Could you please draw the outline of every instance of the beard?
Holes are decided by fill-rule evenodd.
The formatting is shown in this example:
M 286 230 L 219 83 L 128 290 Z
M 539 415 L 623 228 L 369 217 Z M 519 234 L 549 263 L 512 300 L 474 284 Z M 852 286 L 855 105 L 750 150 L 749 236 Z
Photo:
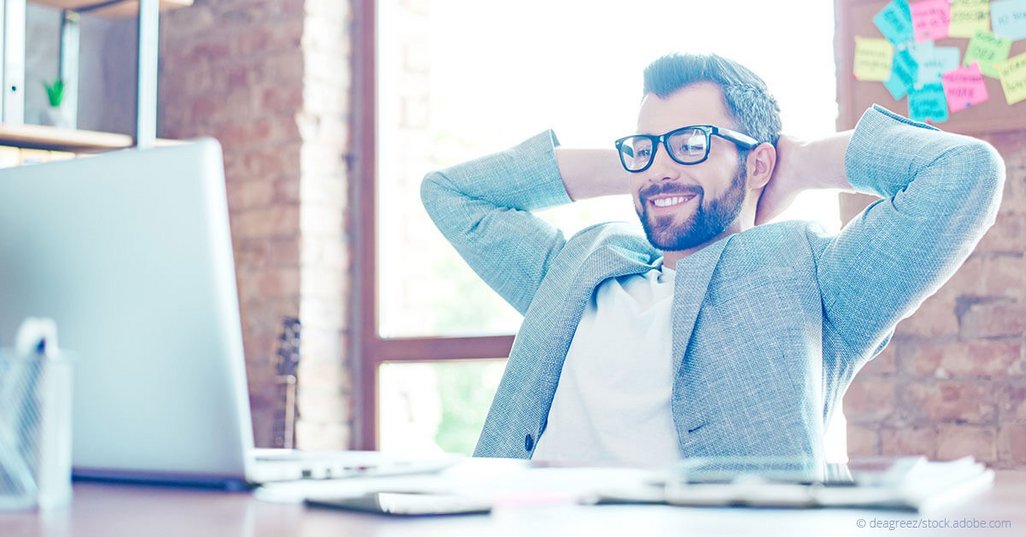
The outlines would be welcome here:
M 745 163 L 741 161 L 728 189 L 720 196 L 707 201 L 704 196 L 704 189 L 699 186 L 688 186 L 670 182 L 645 188 L 638 194 L 642 209 L 637 211 L 648 241 L 655 247 L 663 251 L 674 251 L 690 249 L 706 243 L 726 230 L 736 219 L 740 213 L 744 199 L 744 190 L 746 174 Z M 677 223 L 678 215 L 672 215 L 650 218 L 647 199 L 658 194 L 677 194 L 694 195 L 698 206 L 692 215 L 683 222 Z

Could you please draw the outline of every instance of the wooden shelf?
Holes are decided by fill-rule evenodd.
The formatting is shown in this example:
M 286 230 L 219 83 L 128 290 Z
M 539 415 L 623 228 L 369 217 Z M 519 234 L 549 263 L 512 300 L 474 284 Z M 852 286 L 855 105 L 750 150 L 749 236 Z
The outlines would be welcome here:
M 26 148 L 78 152 L 90 152 L 124 148 L 132 146 L 134 141 L 131 136 L 123 134 L 67 129 L 37 125 L 8 125 L 0 124 L 0 146 L 10 146 Z
M 138 10 L 138 0 L 126 0 L 115 2 L 100 0 L 28 0 L 29 3 L 48 6 L 56 9 L 81 10 L 89 14 L 112 18 L 121 18 L 135 16 Z M 193 0 L 159 0 L 160 10 L 164 11 L 187 7 L 193 5 Z M 90 6 L 107 5 L 90 11 Z

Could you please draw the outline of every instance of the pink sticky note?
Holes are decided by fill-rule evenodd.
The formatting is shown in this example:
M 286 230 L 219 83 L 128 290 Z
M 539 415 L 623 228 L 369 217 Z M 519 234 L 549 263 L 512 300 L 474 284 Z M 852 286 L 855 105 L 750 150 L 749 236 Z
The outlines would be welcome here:
M 977 62 L 973 62 L 970 66 L 958 68 L 942 75 L 942 83 L 950 112 L 955 113 L 983 102 L 989 98 L 983 76 Z
M 919 42 L 944 38 L 948 36 L 950 21 L 950 12 L 951 8 L 949 0 L 922 0 L 918 2 L 909 4 L 910 12 L 914 31 L 915 41 Z

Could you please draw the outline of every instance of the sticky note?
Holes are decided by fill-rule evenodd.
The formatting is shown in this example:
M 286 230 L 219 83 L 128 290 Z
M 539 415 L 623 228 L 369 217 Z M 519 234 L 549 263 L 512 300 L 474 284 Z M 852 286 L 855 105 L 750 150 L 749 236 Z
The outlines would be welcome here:
M 1005 94 L 1006 100 L 1010 106 L 1026 99 L 1026 53 L 1022 53 L 1007 60 L 997 65 L 1003 90 Z
M 987 31 L 990 27 L 990 0 L 952 0 L 950 14 L 949 37 L 961 37 L 970 38 L 978 31 Z
M 917 52 L 915 56 L 919 67 L 918 70 L 917 87 L 933 83 L 940 83 L 941 75 L 946 72 L 956 69 L 960 66 L 961 52 L 958 47 L 931 47 Z
M 1012 40 L 1008 38 L 995 36 L 992 32 L 978 31 L 969 42 L 962 65 L 968 65 L 974 62 L 979 63 L 982 74 L 998 79 L 998 72 L 995 65 L 1007 59 L 1012 45 Z
M 893 46 L 887 39 L 865 38 L 855 36 L 856 43 L 854 59 L 854 74 L 857 79 L 863 81 L 884 81 L 891 77 L 891 67 L 893 59 Z
M 909 93 L 909 118 L 918 121 L 937 123 L 946 122 L 949 118 L 947 103 L 942 83 L 931 83 Z
M 900 50 L 894 54 L 894 58 L 892 66 L 892 75 L 884 84 L 895 100 L 900 100 L 910 91 L 914 88 L 918 78 L 918 65 L 912 54 L 907 50 Z
M 914 35 L 911 17 L 908 4 L 905 0 L 893 0 L 874 16 L 873 21 L 883 36 L 889 40 L 892 44 L 897 45 L 909 42 L 914 39 Z
M 1003 0 L 991 2 L 991 16 L 992 30 L 995 35 L 1013 40 L 1026 39 L 1026 0 Z
M 949 111 L 955 113 L 986 101 L 989 97 L 983 76 L 976 62 L 969 66 L 956 69 L 942 75 L 942 84 L 947 100 Z
M 948 36 L 951 6 L 947 0 L 923 0 L 909 4 L 911 17 L 916 41 L 934 40 L 944 38 Z

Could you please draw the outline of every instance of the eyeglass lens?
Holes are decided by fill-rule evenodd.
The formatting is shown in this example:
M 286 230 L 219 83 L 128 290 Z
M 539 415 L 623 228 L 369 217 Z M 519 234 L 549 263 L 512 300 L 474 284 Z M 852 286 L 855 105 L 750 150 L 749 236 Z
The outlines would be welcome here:
M 708 140 L 705 131 L 697 128 L 689 128 L 674 132 L 667 139 L 667 143 L 675 160 L 684 163 L 694 163 L 705 159 Z M 628 170 L 639 170 L 648 166 L 655 153 L 652 137 L 633 136 L 626 139 L 621 146 L 621 157 Z

